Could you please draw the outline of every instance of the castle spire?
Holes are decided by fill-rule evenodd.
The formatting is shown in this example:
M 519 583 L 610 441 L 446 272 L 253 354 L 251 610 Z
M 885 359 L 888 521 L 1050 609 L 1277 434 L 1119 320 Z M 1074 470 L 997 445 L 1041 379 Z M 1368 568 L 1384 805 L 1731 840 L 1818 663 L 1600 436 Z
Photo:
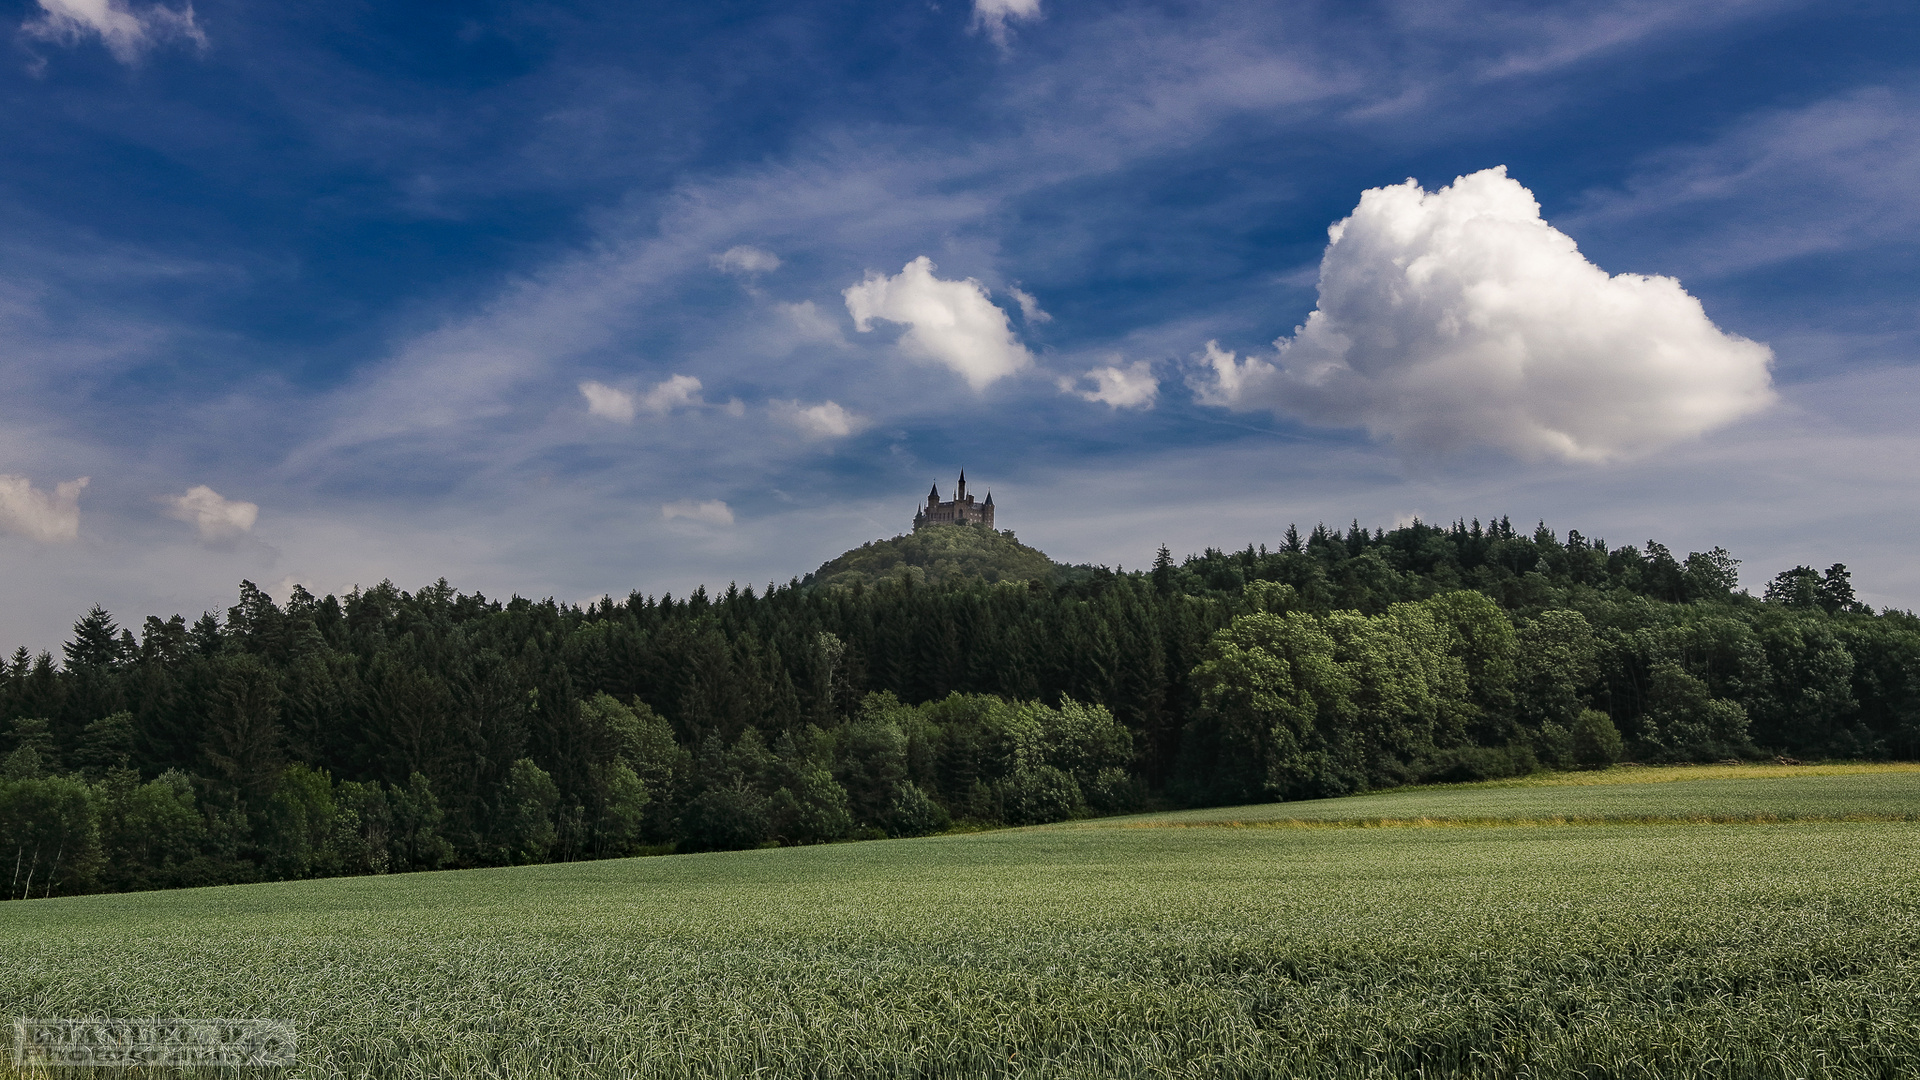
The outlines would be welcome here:
M 964 469 L 960 472 L 956 497 L 956 502 L 964 502 L 966 498 L 966 483 Z

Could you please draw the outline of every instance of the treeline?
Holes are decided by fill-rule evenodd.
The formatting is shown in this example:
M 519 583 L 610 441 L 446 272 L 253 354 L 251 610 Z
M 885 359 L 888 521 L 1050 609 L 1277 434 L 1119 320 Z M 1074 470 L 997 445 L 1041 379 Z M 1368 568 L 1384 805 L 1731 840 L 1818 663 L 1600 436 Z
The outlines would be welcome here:
M 0 869 L 11 897 L 919 835 L 956 826 L 1041 822 L 1141 807 L 1329 795 L 1418 780 L 1460 780 L 1619 760 L 1920 756 L 1920 619 L 1858 604 L 1843 566 L 1781 572 L 1758 599 L 1736 590 L 1735 562 L 1722 550 L 1677 557 L 1659 544 L 1612 548 L 1577 534 L 1519 533 L 1506 522 L 1289 533 L 1278 547 L 1160 559 L 1145 572 L 1082 567 L 1051 581 L 922 585 L 913 576 L 843 589 L 802 584 L 573 606 L 457 593 L 444 582 L 408 594 L 387 583 L 336 599 L 296 590 L 283 607 L 247 582 L 225 618 L 147 618 L 136 634 L 97 608 L 78 622 L 61 662 L 20 650 L 0 666 Z

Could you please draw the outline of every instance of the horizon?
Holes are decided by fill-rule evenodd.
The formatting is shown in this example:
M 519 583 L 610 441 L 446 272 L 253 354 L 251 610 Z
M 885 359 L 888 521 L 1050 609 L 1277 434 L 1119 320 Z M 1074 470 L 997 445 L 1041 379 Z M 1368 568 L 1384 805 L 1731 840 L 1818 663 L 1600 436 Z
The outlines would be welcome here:
M 388 586 L 409 597 L 444 584 L 456 595 L 480 598 L 497 605 L 510 605 L 517 601 L 556 605 L 562 610 L 589 612 L 606 602 L 616 606 L 640 600 L 649 605 L 686 602 L 698 595 L 716 603 L 730 590 L 761 597 L 792 587 L 804 587 L 816 572 L 840 558 L 873 545 L 902 539 L 918 531 L 910 527 L 906 532 L 860 542 L 803 573 L 789 574 L 787 580 L 769 579 L 765 589 L 755 592 L 755 583 L 731 577 L 723 587 L 717 582 L 700 582 L 678 594 L 666 589 L 657 594 L 633 589 L 623 595 L 610 592 L 583 598 L 564 598 L 551 594 L 544 596 L 515 592 L 488 595 L 484 589 L 464 590 L 456 583 L 444 577 L 411 587 L 386 579 L 371 583 L 354 583 L 344 589 L 312 593 L 314 600 L 331 599 L 344 602 L 371 589 Z M 1362 526 L 1356 522 L 1344 529 L 1330 527 L 1321 521 L 1302 534 L 1303 540 L 1315 530 L 1326 529 L 1333 541 L 1341 541 L 1356 527 L 1369 534 L 1383 532 L 1390 538 L 1396 531 L 1416 525 L 1449 533 L 1457 528 L 1472 532 L 1493 530 L 1502 519 L 1510 520 L 1510 514 L 1497 518 L 1473 518 L 1441 523 L 1413 520 L 1388 526 Z M 1104 570 L 1117 575 L 1144 575 L 1152 573 L 1153 557 L 1138 562 L 1130 569 L 1123 563 L 1110 564 L 1057 559 L 1053 554 L 1020 540 L 1015 529 L 994 529 L 997 534 L 1009 535 L 1014 542 L 1042 554 L 1060 569 Z M 1196 551 L 1174 554 L 1176 567 L 1216 552 L 1230 556 L 1255 549 L 1262 555 L 1285 550 L 1284 544 L 1271 547 L 1260 541 L 1250 541 L 1243 546 L 1213 546 Z M 185 611 L 130 613 L 107 611 L 119 629 L 132 630 L 149 615 L 164 620 L 177 616 L 191 624 L 197 617 Z M 21 647 L 36 657 L 42 652 L 53 654 L 55 667 L 63 667 L 57 642 L 39 649 L 18 643 L 0 650 L 0 655 L 12 655 Z M 257 587 L 279 607 L 286 608 L 292 590 L 279 594 L 244 579 L 234 585 L 233 600 L 238 601 L 241 589 L 249 583 Z M 234 605 L 224 604 L 201 611 L 225 624 L 227 610 Z M 1555 530 L 1545 521 L 1536 524 L 1548 528 L 1557 542 L 1564 543 L 1574 530 Z M 1644 545 L 1607 543 L 1609 551 L 1623 547 L 1644 552 Z M 981 528 L 978 522 L 966 525 L 928 525 L 924 528 Z M 1738 591 L 1740 595 L 1757 595 L 1743 578 Z M 1603 537 L 1580 534 L 1588 544 L 1606 543 Z M 1532 531 L 1514 525 L 1514 536 L 1533 537 Z M 1800 564 L 1774 572 L 1805 568 L 1825 570 Z M 1911 609 L 1887 608 L 1882 613 L 1901 611 L 1911 614 Z M 1680 559 L 1699 553 L 1674 551 Z M 75 615 L 78 621 L 91 611 Z M 1289 523 L 1289 529 L 1298 529 L 1297 523 Z M 1775 575 L 1767 574 L 1762 585 Z M 1657 536 L 1647 542 L 1658 543 Z

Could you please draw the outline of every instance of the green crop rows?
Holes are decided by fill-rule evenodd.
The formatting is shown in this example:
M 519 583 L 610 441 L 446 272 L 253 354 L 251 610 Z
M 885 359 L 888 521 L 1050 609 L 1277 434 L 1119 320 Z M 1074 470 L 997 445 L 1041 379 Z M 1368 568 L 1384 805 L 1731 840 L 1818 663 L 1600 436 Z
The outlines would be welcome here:
M 303 1033 L 301 1076 L 975 1076 L 1168 1076 L 1887 1077 L 1920 1075 L 1920 822 L 1894 820 L 1432 828 L 1164 828 L 1133 819 L 922 840 L 38 901 L 0 906 L 0 1007 L 17 1016 L 260 1016 L 296 1020 Z M 1706 805 L 1779 814 L 1898 816 L 1914 811 L 1914 773 L 1567 788 L 1445 789 L 1406 793 L 1392 814 L 1363 808 L 1356 817 L 1541 816 L 1539 800 L 1581 792 L 1663 803 L 1672 816 Z M 1213 820 L 1254 820 L 1246 807 Z
M 1920 821 L 1920 768 L 1858 766 L 1838 775 L 1797 775 L 1782 769 L 1771 774 L 1718 777 L 1707 767 L 1684 770 L 1703 778 L 1664 783 L 1657 770 L 1612 770 L 1599 776 L 1621 782 L 1593 783 L 1591 774 L 1555 774 L 1574 783 L 1550 784 L 1487 783 L 1392 791 L 1357 797 L 1168 813 L 1086 823 L 1083 827 L 1110 827 L 1114 825 L 1286 825 L 1402 823 L 1471 824 L 1530 824 L 1569 820 L 1592 823 L 1640 823 L 1830 821 Z

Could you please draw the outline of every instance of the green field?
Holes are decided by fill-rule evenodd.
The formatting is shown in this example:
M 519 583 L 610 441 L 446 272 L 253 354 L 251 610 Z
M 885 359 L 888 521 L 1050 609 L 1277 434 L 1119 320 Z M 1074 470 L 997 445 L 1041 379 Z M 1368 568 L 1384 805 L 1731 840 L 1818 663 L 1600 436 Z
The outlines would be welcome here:
M 292 1018 L 304 1033 L 300 1075 L 453 1076 L 1153 1076 L 1900 1077 L 1920 1075 L 1920 771 L 1715 775 L 1618 782 L 1440 788 L 1318 803 L 1131 818 L 917 840 L 12 903 L 0 908 L 0 1004 L 14 1016 L 224 1016 Z M 1263 821 L 1307 813 L 1353 821 L 1478 819 L 1474 828 L 1165 827 Z M 1490 818 L 1540 819 L 1626 817 L 1636 824 L 1492 825 Z M 1712 816 L 1756 823 L 1685 824 Z
M 1904 765 L 1846 765 L 1804 768 L 1775 766 L 1616 768 L 1594 773 L 1550 774 L 1510 781 L 1406 789 L 1346 798 L 1187 811 L 1084 823 L 1081 827 L 1144 826 L 1198 826 L 1449 825 L 1753 823 L 1847 821 L 1920 821 L 1920 766 Z

